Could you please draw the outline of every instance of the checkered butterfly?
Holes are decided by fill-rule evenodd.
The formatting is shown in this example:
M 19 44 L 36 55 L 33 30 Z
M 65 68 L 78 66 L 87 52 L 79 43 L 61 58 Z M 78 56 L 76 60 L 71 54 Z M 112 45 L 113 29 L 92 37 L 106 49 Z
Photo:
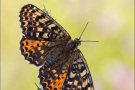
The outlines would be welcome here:
M 39 75 L 40 83 L 42 86 L 44 90 L 94 90 L 93 81 L 86 62 L 84 57 L 80 50 L 77 48 L 80 44 L 82 40 L 78 39 L 72 40 L 70 36 L 63 27 L 56 22 L 48 13 L 44 12 L 35 6 L 31 4 L 26 4 L 28 5 L 23 6 L 21 10 L 19 15 L 20 19 L 23 36 L 20 42 L 20 49 L 22 54 L 25 58 L 27 60 L 32 64 L 36 66 L 42 66 L 39 70 Z

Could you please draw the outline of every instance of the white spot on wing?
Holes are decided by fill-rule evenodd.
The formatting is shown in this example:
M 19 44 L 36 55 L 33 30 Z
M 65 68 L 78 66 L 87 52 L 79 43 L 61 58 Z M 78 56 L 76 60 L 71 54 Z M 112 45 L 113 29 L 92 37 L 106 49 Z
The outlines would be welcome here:
M 76 79 L 74 82 L 74 85 L 77 85 L 78 83 L 78 81 Z
M 86 70 L 82 70 L 84 71 L 81 73 L 80 73 L 82 77 L 85 75 L 86 75 Z
M 71 72 L 70 73 L 70 78 L 74 78 L 75 77 L 75 73 Z
M 44 29 L 40 27 L 39 28 L 38 26 L 37 31 L 42 31 Z
M 36 37 L 40 36 L 39 35 L 39 33 L 36 33 Z
M 55 24 L 51 24 L 47 26 L 49 27 L 47 28 L 52 29 L 50 28 L 57 26 Z
M 48 33 L 44 33 L 42 37 L 44 38 L 48 38 L 48 35 L 47 37 Z

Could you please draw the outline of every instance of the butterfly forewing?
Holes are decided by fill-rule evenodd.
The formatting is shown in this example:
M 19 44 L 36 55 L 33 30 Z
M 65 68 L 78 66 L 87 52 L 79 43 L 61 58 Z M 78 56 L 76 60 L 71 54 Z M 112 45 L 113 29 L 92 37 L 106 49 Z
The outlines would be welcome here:
M 70 38 L 69 34 L 67 33 L 65 29 L 61 26 L 51 17 L 46 13 L 35 6 L 30 4 L 27 5 L 24 6 L 24 8 L 23 6 L 20 12 L 20 18 L 21 26 L 23 30 L 24 31 L 22 31 L 26 38 L 27 37 L 28 39 L 39 40 L 55 41 L 62 40 L 69 40 Z
M 37 66 L 42 66 L 39 70 L 39 75 L 40 83 L 43 87 L 44 90 L 94 90 L 94 88 L 90 72 L 89 71 L 87 64 L 84 58 L 84 57 L 79 49 L 77 49 L 78 43 L 82 42 L 80 41 L 76 42 L 75 40 L 71 40 L 70 36 L 63 27 L 56 22 L 48 13 L 41 10 L 35 6 L 31 4 L 30 4 L 23 6 L 20 12 L 20 19 L 23 36 L 20 42 L 20 49 L 22 54 L 25 58 L 27 60 L 32 64 L 36 65 Z
M 94 90 L 93 82 L 91 76 L 91 74 L 90 73 L 86 62 L 85 59 L 80 50 L 76 50 L 75 54 L 76 55 L 71 58 L 75 57 L 74 58 L 73 61 L 68 70 L 67 76 L 63 86 L 62 89 L 63 90 Z

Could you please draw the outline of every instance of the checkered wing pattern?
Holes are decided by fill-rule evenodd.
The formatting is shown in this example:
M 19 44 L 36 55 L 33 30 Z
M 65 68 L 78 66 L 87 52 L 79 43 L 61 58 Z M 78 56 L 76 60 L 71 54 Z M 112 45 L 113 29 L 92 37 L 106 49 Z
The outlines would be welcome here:
M 91 76 L 86 62 L 81 52 L 77 47 L 81 41 L 79 39 L 71 40 L 70 36 L 63 27 L 58 24 L 48 13 L 41 10 L 35 6 L 31 4 L 28 4 L 21 8 L 20 15 L 19 14 L 20 19 L 23 36 L 20 42 L 20 49 L 22 54 L 25 58 L 27 60 L 32 64 L 36 66 L 42 66 L 39 70 L 39 75 L 40 83 L 43 87 L 44 90 L 94 90 L 94 88 Z
M 25 59 L 29 61 L 30 63 L 35 65 L 38 66 L 42 65 L 46 59 L 50 54 L 51 53 L 56 50 L 54 47 L 62 43 L 66 42 L 71 39 L 69 35 L 63 27 L 58 24 L 55 20 L 46 13 L 41 10 L 35 6 L 30 4 L 23 6 L 22 8 L 19 15 L 21 24 L 22 32 L 24 36 L 23 36 L 21 41 L 20 42 L 21 46 L 20 49 L 23 56 L 24 54 Z
M 77 50 L 72 53 L 70 53 L 69 52 L 68 57 L 67 57 L 60 63 L 59 63 L 52 68 L 47 69 L 43 67 L 39 69 L 40 73 L 39 74 L 40 82 L 44 89 L 44 90 L 48 89 L 46 90 L 94 90 L 93 82 L 86 62 L 80 50 L 77 49 Z
M 89 71 L 89 69 L 86 62 L 84 57 L 80 50 L 78 50 L 74 52 L 74 56 L 72 56 L 73 60 L 71 61 L 73 61 L 70 66 L 68 70 L 67 76 L 63 86 L 62 89 L 63 90 L 94 90 L 94 87 L 91 75 Z

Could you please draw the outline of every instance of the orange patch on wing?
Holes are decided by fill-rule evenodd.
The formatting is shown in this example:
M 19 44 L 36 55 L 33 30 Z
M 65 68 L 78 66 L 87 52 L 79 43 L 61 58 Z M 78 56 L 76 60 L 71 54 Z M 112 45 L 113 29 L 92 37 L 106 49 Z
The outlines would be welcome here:
M 36 47 L 40 50 L 43 43 L 46 45 L 50 42 L 46 41 L 37 41 L 29 40 L 25 39 L 27 40 L 22 41 L 23 45 L 22 48 L 25 50 L 23 51 L 27 51 L 30 50 L 34 52 L 35 50 L 32 49 Z M 24 49 L 27 48 L 29 50 Z
M 48 83 L 47 82 L 44 77 L 43 81 L 45 81 L 42 83 L 46 84 L 46 87 L 44 88 L 49 88 L 49 90 L 55 90 L 53 89 L 57 88 L 57 90 L 61 90 L 62 87 L 64 82 L 67 75 L 67 70 L 62 70 L 62 72 L 59 76 L 57 73 L 55 75 L 54 73 L 55 79 L 51 78 L 49 80 L 50 84 Z M 55 72 L 54 70 L 53 72 Z M 51 85 L 51 89 L 50 87 Z
M 21 46 L 21 49 L 24 51 L 21 53 L 27 54 L 27 57 L 31 56 L 30 55 L 30 50 L 32 53 L 36 53 L 35 48 L 38 48 L 36 49 L 41 50 L 41 48 L 43 44 L 47 45 L 49 42 L 48 41 L 44 41 L 32 40 L 24 39 L 26 40 L 24 40 L 20 43 L 24 44 Z M 41 53 L 44 53 L 44 51 L 41 51 Z

